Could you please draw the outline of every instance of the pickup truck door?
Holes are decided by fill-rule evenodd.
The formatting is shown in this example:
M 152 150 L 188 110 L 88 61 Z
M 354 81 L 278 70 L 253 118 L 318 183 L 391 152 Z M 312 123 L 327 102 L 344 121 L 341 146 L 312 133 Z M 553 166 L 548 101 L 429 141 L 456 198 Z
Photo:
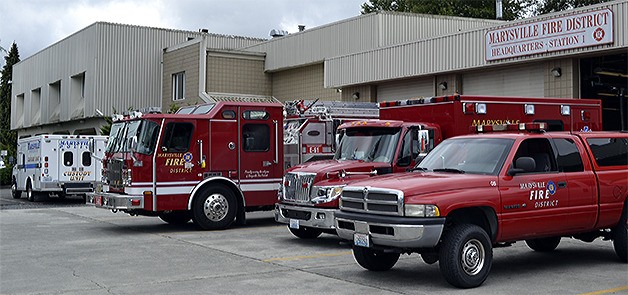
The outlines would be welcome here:
M 550 236 L 554 233 L 560 233 L 569 219 L 567 212 L 569 194 L 564 173 L 560 173 L 557 169 L 556 159 L 549 138 L 539 137 L 522 140 L 515 144 L 516 153 L 509 157 L 510 161 L 507 165 L 513 165 L 518 157 L 532 157 L 536 163 L 536 168 L 533 172 L 517 174 L 513 176 L 505 175 L 501 177 L 499 185 L 501 198 L 500 240 L 504 241 L 521 239 L 527 237 Z

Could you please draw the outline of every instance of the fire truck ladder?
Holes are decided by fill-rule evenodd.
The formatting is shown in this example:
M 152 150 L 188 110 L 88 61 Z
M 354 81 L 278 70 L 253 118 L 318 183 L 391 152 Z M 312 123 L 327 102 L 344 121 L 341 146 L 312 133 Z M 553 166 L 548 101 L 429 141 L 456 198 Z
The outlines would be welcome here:
M 206 102 L 218 102 L 222 101 L 235 102 L 252 102 L 275 103 L 282 103 L 273 96 L 256 95 L 244 94 L 222 93 L 213 92 L 211 93 L 203 93 L 203 97 Z
M 305 100 L 301 102 L 305 106 L 310 106 L 299 115 L 303 117 L 314 116 L 318 116 L 330 118 L 373 118 L 375 119 L 379 117 L 379 111 L 377 103 L 363 102 L 353 102 L 331 101 L 309 101 Z M 286 103 L 287 109 L 290 104 L 294 103 Z

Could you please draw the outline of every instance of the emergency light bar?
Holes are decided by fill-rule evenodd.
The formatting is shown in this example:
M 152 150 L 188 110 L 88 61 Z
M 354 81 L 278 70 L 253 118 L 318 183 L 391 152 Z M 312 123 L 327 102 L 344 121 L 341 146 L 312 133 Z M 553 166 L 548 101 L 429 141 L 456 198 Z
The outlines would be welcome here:
M 474 126 L 471 127 L 475 132 L 480 133 L 494 132 L 505 131 L 518 131 L 539 132 L 543 132 L 548 129 L 547 123 L 543 122 L 535 122 L 531 123 L 507 124 L 481 125 Z
M 446 96 L 432 97 L 412 99 L 403 100 L 387 102 L 386 101 L 379 103 L 379 107 L 385 107 L 404 106 L 420 104 L 439 103 L 453 101 L 460 101 L 460 95 L 454 95 L 452 96 Z

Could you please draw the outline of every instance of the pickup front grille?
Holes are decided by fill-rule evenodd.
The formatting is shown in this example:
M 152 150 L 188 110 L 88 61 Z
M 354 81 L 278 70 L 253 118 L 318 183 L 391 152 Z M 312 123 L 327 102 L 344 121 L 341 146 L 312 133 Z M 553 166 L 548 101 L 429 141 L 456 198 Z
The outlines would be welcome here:
M 304 203 L 310 202 L 310 196 L 312 184 L 314 180 L 316 174 L 312 173 L 287 173 L 284 178 L 284 189 L 283 196 L 285 200 L 290 201 Z
M 397 190 L 368 187 L 354 187 L 350 186 L 344 188 L 341 198 L 341 204 L 340 209 L 344 211 L 361 212 L 366 212 L 378 214 L 389 215 L 403 216 L 404 197 L 402 192 Z

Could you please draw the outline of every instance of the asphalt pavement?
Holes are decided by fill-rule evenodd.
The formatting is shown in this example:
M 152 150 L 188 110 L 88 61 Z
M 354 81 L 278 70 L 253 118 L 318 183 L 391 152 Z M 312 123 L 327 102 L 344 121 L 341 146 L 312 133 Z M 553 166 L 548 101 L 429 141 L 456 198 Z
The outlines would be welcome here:
M 392 270 L 384 272 L 368 272 L 355 263 L 349 246 L 333 235 L 324 235 L 314 240 L 303 240 L 293 237 L 284 225 L 275 224 L 271 212 L 247 213 L 247 225 L 220 231 L 199 231 L 192 223 L 182 226 L 171 226 L 154 217 L 134 217 L 84 205 L 51 200 L 22 207 L 3 200 L 0 207 L 0 294 L 361 294 L 587 294 L 628 294 L 628 265 L 619 262 L 610 242 L 598 240 L 588 243 L 564 238 L 556 251 L 551 253 L 538 253 L 530 250 L 521 242 L 507 248 L 495 249 L 493 267 L 487 281 L 480 287 L 468 290 L 457 289 L 447 284 L 440 274 L 438 264 L 426 265 L 418 255 L 404 255 Z M 5 188 L 0 190 L 0 199 L 10 199 L 10 192 Z

